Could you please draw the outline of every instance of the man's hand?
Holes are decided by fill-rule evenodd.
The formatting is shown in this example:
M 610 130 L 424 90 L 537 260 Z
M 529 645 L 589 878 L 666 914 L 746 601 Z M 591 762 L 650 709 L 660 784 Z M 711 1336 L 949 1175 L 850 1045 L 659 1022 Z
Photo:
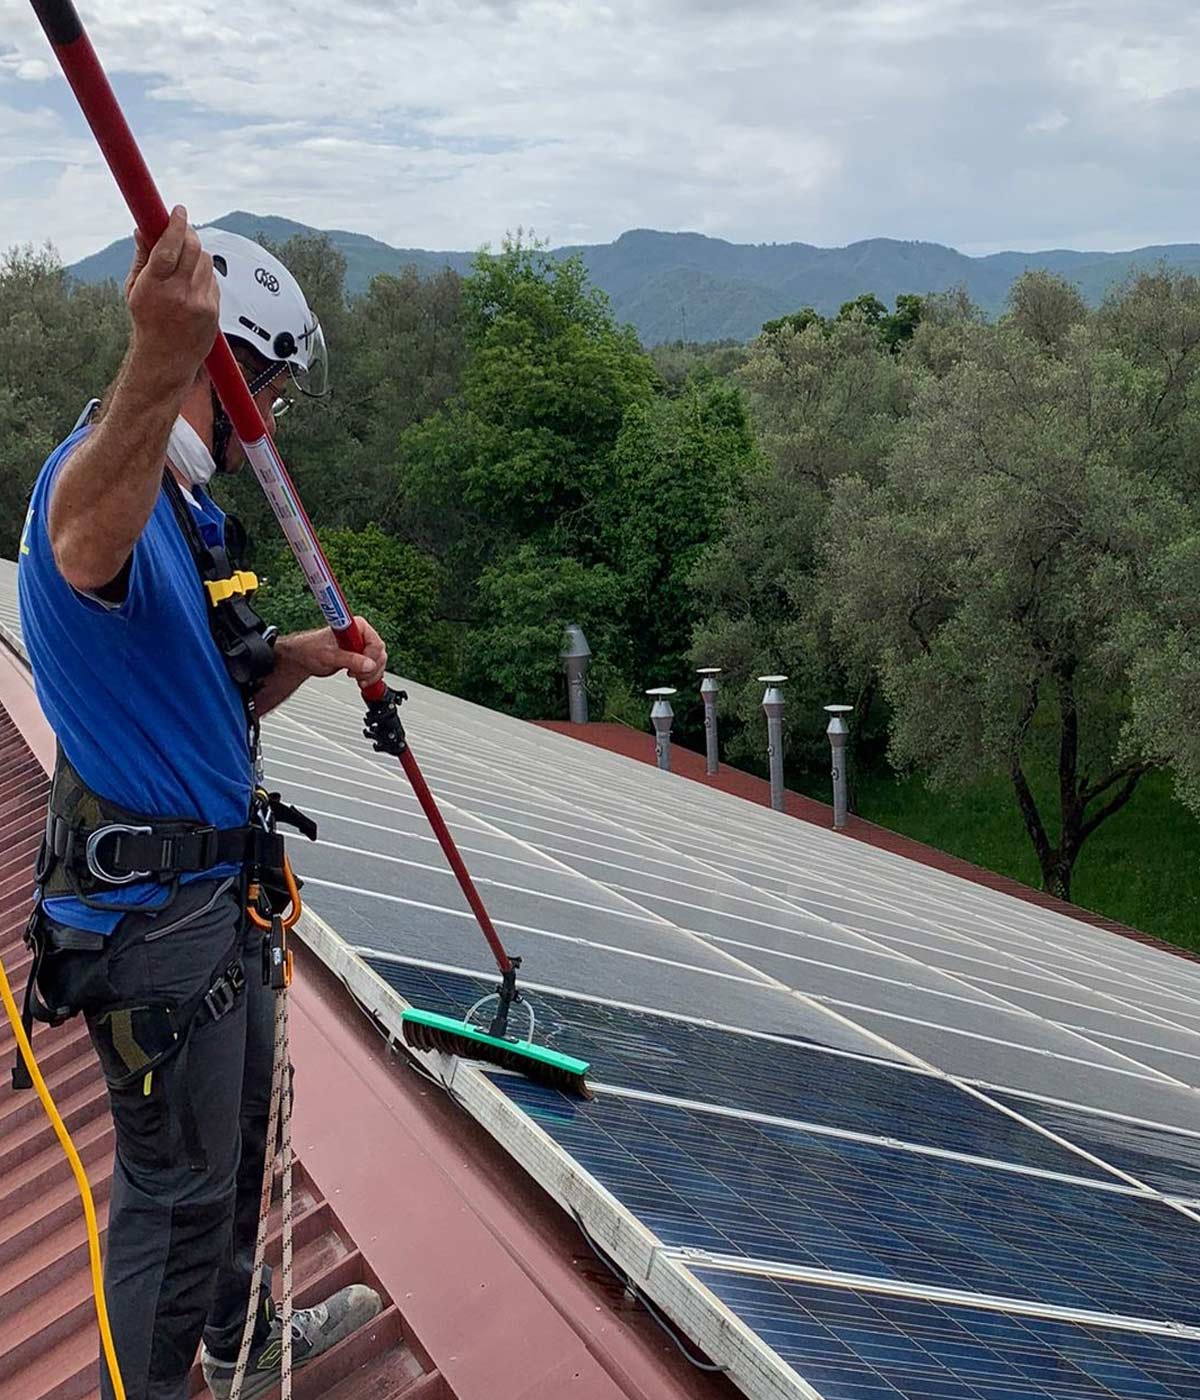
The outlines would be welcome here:
M 176 206 L 159 241 L 151 249 L 139 230 L 135 230 L 135 257 L 124 288 L 133 321 L 131 357 L 161 383 L 182 388 L 190 385 L 213 344 L 219 328 L 220 294 L 210 255 L 203 250 L 197 232 L 188 225 L 186 209 Z
M 340 648 L 331 629 L 325 628 L 279 638 L 275 645 L 276 668 L 265 681 L 256 698 L 256 706 L 260 714 L 265 714 L 284 700 L 308 678 L 331 676 L 344 669 L 360 686 L 370 686 L 383 677 L 388 659 L 386 646 L 374 628 L 361 616 L 355 618 L 364 641 L 364 653 L 353 653 Z
M 386 646 L 374 628 L 362 616 L 355 619 L 364 641 L 364 653 L 358 654 L 340 648 L 330 628 L 289 635 L 276 642 L 276 655 L 283 647 L 286 663 L 299 669 L 305 677 L 329 677 L 344 669 L 359 685 L 368 686 L 382 678 L 387 664 Z
M 117 602 L 124 597 L 131 554 L 153 510 L 161 488 L 165 450 L 171 430 L 219 329 L 219 294 L 210 257 L 204 252 L 183 208 L 178 206 L 153 250 L 136 234 L 136 256 L 125 288 L 134 324 L 132 338 L 104 416 L 61 466 L 51 494 L 47 523 L 54 557 L 62 577 L 75 588 Z

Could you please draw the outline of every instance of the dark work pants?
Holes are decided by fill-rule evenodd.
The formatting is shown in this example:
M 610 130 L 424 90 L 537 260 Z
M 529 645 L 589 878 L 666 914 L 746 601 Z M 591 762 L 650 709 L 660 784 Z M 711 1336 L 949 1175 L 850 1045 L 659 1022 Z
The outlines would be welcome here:
M 117 1141 L 105 1265 L 105 1292 L 127 1400 L 182 1400 L 201 1334 L 210 1351 L 224 1359 L 235 1359 L 248 1306 L 269 1107 L 273 1047 L 273 995 L 261 982 L 261 934 L 246 921 L 238 881 L 198 881 L 181 889 L 172 905 L 151 915 L 128 914 L 100 952 L 62 952 L 51 957 L 55 987 L 84 1012 L 102 1063 L 114 1057 L 103 1031 L 104 1013 L 143 1001 L 183 1005 L 223 972 L 239 934 L 247 984 L 230 1012 L 217 1021 L 200 1014 L 182 1053 L 154 1072 L 149 1084 L 116 1087 L 105 1065 Z M 187 1095 L 207 1164 L 201 1171 L 190 1161 L 182 1127 Z M 113 1397 L 103 1360 L 101 1392 L 105 1400 Z M 267 1327 L 260 1308 L 259 1334 Z

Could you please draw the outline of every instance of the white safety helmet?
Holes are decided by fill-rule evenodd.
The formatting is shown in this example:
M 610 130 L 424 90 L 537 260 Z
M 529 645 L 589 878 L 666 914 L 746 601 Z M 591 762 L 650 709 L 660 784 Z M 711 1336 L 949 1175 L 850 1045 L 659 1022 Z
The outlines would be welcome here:
M 328 358 L 324 337 L 316 315 L 312 312 L 296 279 L 278 259 L 252 240 L 214 226 L 198 229 L 201 245 L 212 257 L 220 294 L 220 328 L 223 334 L 243 341 L 276 366 L 286 362 L 297 388 L 309 396 L 322 396 L 328 388 Z

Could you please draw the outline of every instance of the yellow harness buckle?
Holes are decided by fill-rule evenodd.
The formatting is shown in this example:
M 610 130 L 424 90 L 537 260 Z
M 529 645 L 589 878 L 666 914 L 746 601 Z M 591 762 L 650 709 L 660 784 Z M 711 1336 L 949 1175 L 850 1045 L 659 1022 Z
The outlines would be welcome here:
M 205 581 L 204 586 L 208 592 L 211 603 L 215 606 L 231 597 L 238 595 L 252 595 L 259 585 L 256 575 L 252 572 L 240 569 L 227 579 L 211 581 Z

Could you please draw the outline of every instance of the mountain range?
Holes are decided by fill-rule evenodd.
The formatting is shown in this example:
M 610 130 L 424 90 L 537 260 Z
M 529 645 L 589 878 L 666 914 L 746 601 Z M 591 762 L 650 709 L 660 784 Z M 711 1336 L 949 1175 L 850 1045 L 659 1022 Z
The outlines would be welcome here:
M 752 339 L 765 321 L 810 304 L 825 315 L 862 293 L 871 291 L 890 306 L 898 294 L 942 291 L 961 286 L 988 315 L 1000 313 L 1012 282 L 1028 267 L 1045 268 L 1074 282 L 1092 305 L 1136 269 L 1162 264 L 1200 273 L 1200 244 L 1163 245 L 1113 253 L 1060 250 L 997 253 L 973 258 L 941 244 L 874 238 L 834 249 L 799 243 L 737 244 L 695 233 L 635 229 L 606 244 L 568 246 L 552 250 L 554 256 L 581 255 L 593 283 L 609 295 L 618 321 L 632 323 L 645 345 L 680 339 L 699 341 Z M 396 248 L 366 235 L 340 230 L 323 230 L 347 260 L 347 290 L 353 295 L 366 289 L 374 275 L 413 265 L 426 276 L 446 266 L 468 272 L 473 252 Z M 281 217 L 235 211 L 212 222 L 224 229 L 277 242 L 319 230 Z M 83 281 L 122 280 L 131 261 L 132 239 L 123 239 L 73 265 L 70 270 Z

